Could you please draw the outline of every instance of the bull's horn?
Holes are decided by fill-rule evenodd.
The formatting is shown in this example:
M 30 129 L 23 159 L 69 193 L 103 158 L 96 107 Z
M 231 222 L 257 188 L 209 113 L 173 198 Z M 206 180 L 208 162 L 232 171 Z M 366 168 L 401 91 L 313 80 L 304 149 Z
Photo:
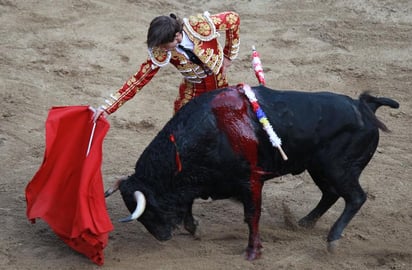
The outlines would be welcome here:
M 124 176 L 122 177 L 115 182 L 114 185 L 107 190 L 105 191 L 104 196 L 107 197 L 111 195 L 119 189 L 119 186 L 121 182 L 127 179 L 127 178 L 128 177 Z
M 143 213 L 145 209 L 146 203 L 146 201 L 145 197 L 143 193 L 139 191 L 135 191 L 134 194 L 135 199 L 137 204 L 136 207 L 136 208 L 133 213 L 129 216 L 125 218 L 120 219 L 119 222 L 129 222 L 138 219 Z

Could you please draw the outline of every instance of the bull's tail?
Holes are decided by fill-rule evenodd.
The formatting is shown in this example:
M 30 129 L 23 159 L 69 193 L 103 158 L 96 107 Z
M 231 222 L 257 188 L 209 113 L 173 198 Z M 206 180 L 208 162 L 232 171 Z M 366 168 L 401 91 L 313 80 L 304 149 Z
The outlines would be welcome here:
M 360 103 L 365 105 L 365 107 L 369 113 L 368 112 L 369 117 L 374 123 L 377 127 L 383 131 L 388 132 L 390 131 L 383 122 L 382 122 L 376 117 L 375 113 L 377 109 L 381 106 L 388 106 L 392 108 L 399 108 L 399 103 L 392 99 L 383 97 L 375 97 L 369 94 L 369 92 L 363 92 L 359 97 L 359 99 Z
M 377 109 L 381 106 L 388 106 L 392 108 L 399 108 L 399 103 L 389 98 L 381 97 L 375 97 L 371 95 L 370 94 L 369 92 L 365 92 L 360 95 L 359 100 L 366 102 L 366 103 L 371 110 L 375 113 Z

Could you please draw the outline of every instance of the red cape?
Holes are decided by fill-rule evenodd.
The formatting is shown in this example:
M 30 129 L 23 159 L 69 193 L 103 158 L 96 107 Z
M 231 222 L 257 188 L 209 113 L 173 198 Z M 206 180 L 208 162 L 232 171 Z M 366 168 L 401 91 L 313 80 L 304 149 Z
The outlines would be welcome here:
M 99 265 L 104 264 L 104 257 L 103 250 L 107 244 L 109 232 L 113 230 L 113 226 L 107 212 L 101 170 L 103 140 L 110 126 L 103 117 L 97 121 L 89 154 L 86 158 L 90 137 L 93 128 L 92 113 L 87 106 L 70 106 L 68 107 L 54 107 L 50 110 L 46 123 L 46 145 L 43 163 L 33 178 L 26 187 L 27 217 L 34 223 L 36 218 L 42 218 L 65 243 L 75 250 L 83 254 Z

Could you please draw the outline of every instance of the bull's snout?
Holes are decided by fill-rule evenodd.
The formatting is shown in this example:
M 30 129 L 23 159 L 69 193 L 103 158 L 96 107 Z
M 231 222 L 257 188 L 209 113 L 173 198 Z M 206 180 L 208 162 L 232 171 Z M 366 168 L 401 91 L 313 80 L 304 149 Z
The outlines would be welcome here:
M 169 240 L 173 237 L 172 230 L 170 226 L 164 226 L 166 225 L 161 226 L 154 224 L 145 224 L 142 222 L 143 224 L 149 232 L 151 234 L 158 240 L 161 241 L 165 241 Z

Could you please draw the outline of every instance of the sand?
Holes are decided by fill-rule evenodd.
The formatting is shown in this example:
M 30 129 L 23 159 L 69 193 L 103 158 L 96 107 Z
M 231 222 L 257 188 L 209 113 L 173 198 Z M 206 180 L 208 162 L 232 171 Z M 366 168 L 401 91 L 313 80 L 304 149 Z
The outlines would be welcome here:
M 407 0 L 378 0 L 262 1 L 248 0 L 225 1 L 215 0 L 199 1 L 81 0 L 60 1 L 52 0 L 0 0 L 0 161 L 0 269 L 297 269 L 412 269 L 412 263 L 412 180 L 411 128 L 412 102 L 412 2 Z M 105 97 L 116 90 L 136 71 L 147 56 L 145 43 L 147 27 L 152 18 L 172 12 L 184 16 L 205 11 L 213 13 L 232 9 L 241 15 L 241 45 L 239 57 L 228 71 L 232 85 L 239 83 L 258 84 L 250 64 L 251 48 L 254 44 L 260 53 L 268 86 L 275 89 L 288 89 L 312 92 L 327 90 L 355 97 L 367 89 L 377 95 L 390 97 L 400 102 L 400 109 L 380 108 L 376 114 L 393 132 L 382 134 L 377 152 L 361 176 L 361 183 L 368 195 L 368 200 L 346 229 L 336 254 L 327 254 L 325 238 L 330 227 L 342 211 L 343 204 L 341 200 L 331 208 L 312 230 L 302 230 L 293 224 L 314 207 L 321 195 L 307 173 L 273 179 L 265 184 L 261 224 L 261 233 L 264 249 L 262 258 L 251 263 L 243 258 L 248 235 L 241 205 L 232 201 L 195 201 L 194 214 L 200 221 L 202 236 L 198 241 L 183 231 L 177 231 L 173 239 L 166 242 L 158 242 L 138 223 L 120 224 L 116 221 L 128 213 L 118 193 L 107 199 L 108 212 L 115 226 L 105 250 L 105 265 L 99 267 L 64 244 L 41 219 L 34 226 L 26 219 L 24 189 L 42 163 L 45 141 L 44 123 L 51 106 L 82 105 L 99 106 Z M 173 66 L 167 66 L 137 96 L 108 118 L 111 127 L 105 139 L 102 169 L 105 186 L 109 186 L 118 176 L 131 173 L 139 155 L 171 116 L 180 76 Z

